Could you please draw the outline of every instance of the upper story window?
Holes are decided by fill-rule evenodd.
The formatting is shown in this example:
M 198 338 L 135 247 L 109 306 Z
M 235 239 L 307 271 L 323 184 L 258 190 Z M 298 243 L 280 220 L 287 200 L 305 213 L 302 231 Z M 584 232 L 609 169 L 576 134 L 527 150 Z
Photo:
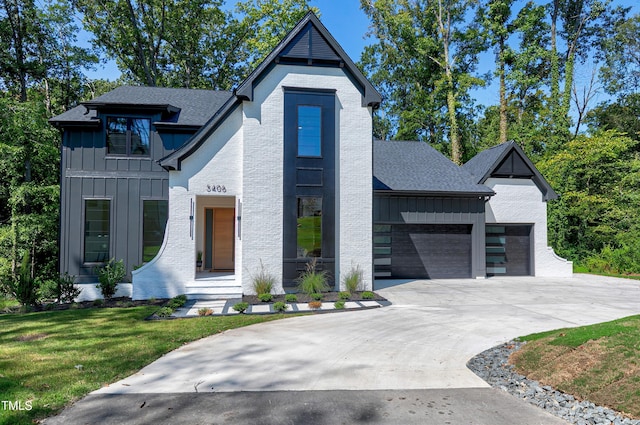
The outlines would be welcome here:
M 114 155 L 143 156 L 149 156 L 150 152 L 150 120 L 141 118 L 115 117 L 107 117 L 107 154 Z
M 305 157 L 318 157 L 322 156 L 321 151 L 321 106 L 298 105 L 298 156 Z

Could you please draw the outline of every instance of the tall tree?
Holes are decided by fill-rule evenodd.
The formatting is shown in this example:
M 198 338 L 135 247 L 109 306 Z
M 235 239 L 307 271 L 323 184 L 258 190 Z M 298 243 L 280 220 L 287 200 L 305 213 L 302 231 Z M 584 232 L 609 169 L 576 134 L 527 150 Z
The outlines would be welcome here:
M 27 90 L 30 83 L 34 81 L 39 81 L 44 75 L 46 71 L 46 66 L 43 62 L 41 56 L 47 37 L 46 31 L 39 18 L 39 13 L 33 0 L 0 0 L 0 87 L 4 87 L 12 92 L 17 94 L 22 102 L 27 101 Z
M 383 108 L 397 139 L 407 135 L 436 144 L 448 142 L 452 160 L 457 163 L 461 162 L 463 154 L 459 125 L 462 100 L 467 100 L 470 88 L 483 82 L 473 76 L 481 46 L 478 27 L 465 24 L 465 16 L 475 2 L 463 0 L 443 0 L 433 1 L 411 0 L 361 0 L 361 6 L 371 21 L 371 35 L 378 39 L 376 43 L 365 48 L 360 64 L 390 101 Z
M 73 0 L 76 9 L 82 13 L 84 26 L 94 36 L 96 46 L 103 50 L 107 56 L 114 59 L 127 80 L 133 83 L 151 86 L 168 86 L 228 89 L 244 77 L 249 66 L 271 49 L 286 33 L 292 24 L 301 18 L 309 9 L 308 0 L 252 0 L 238 1 L 235 14 L 222 0 L 103 0 L 96 2 L 89 0 Z
M 512 51 L 508 44 L 508 41 L 513 32 L 514 28 L 513 24 L 510 20 L 514 0 L 488 0 L 487 3 L 479 8 L 479 19 L 490 44 L 494 49 L 496 57 L 496 69 L 495 73 L 499 80 L 499 142 L 502 143 L 506 142 L 508 137 L 508 129 L 506 73 L 507 63 L 513 55 Z
M 640 13 L 628 18 L 622 17 L 610 23 L 608 33 L 603 41 L 601 50 L 604 62 L 600 70 L 600 77 L 607 92 L 613 95 L 619 94 L 640 93 L 640 41 L 639 37 L 640 31 Z M 626 10 L 621 10 L 618 16 L 626 14 Z

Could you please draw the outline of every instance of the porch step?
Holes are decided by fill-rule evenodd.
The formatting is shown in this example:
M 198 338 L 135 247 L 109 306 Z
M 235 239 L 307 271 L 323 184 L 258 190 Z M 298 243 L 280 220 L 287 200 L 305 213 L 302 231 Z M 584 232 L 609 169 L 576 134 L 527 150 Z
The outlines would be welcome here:
M 220 278 L 215 280 L 200 280 L 186 284 L 186 295 L 188 299 L 197 300 L 206 300 L 227 299 L 242 298 L 242 288 L 239 282 L 237 282 L 233 279 L 221 280 Z

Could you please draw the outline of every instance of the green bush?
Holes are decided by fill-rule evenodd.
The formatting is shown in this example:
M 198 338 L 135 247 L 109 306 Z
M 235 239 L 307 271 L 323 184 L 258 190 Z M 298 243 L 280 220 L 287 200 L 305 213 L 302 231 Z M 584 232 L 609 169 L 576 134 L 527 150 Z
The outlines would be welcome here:
M 187 300 L 187 299 L 186 295 L 179 295 L 175 297 L 174 297 L 167 302 L 167 306 L 175 310 L 181 307 L 186 304 Z
M 56 288 L 54 288 L 54 295 L 58 302 L 63 303 L 73 302 L 81 293 L 82 289 L 75 285 L 75 281 L 76 277 L 66 272 L 64 274 L 60 275 L 57 284 Z
M 110 261 L 103 266 L 97 269 L 98 278 L 99 284 L 95 286 L 99 288 L 104 298 L 109 299 L 115 295 L 118 283 L 125 277 L 126 273 L 123 260 L 116 261 L 113 257 Z
M 330 289 L 327 283 L 327 271 L 316 271 L 316 259 L 314 258 L 311 262 L 307 263 L 305 271 L 301 274 L 297 280 L 298 282 L 298 287 L 300 291 L 308 295 L 316 293 L 325 292 Z
M 100 307 L 104 305 L 104 300 L 102 299 L 95 299 L 92 304 L 96 307 Z
M 286 311 L 289 306 L 285 303 L 280 301 L 274 303 L 273 306 L 274 311 L 279 312 L 281 313 Z
M 23 256 L 21 264 L 17 274 L 13 280 L 9 282 L 11 293 L 18 302 L 23 306 L 33 306 L 37 304 L 38 300 L 38 290 L 36 282 L 31 272 L 31 267 L 30 254 L 27 251 Z
M 324 297 L 325 296 L 321 293 L 313 293 L 309 296 L 314 300 L 319 301 L 323 299 Z
M 271 293 L 276 281 L 276 277 L 272 274 L 266 270 L 261 260 L 260 262 L 260 272 L 256 275 L 252 277 L 252 282 L 254 290 L 256 294 L 267 294 Z
M 291 303 L 296 302 L 298 301 L 297 296 L 296 294 L 286 294 L 285 297 L 285 301 Z
M 350 270 L 346 273 L 343 279 L 344 289 L 345 287 L 346 291 L 352 293 L 357 291 L 361 285 L 363 278 L 363 270 L 358 266 L 352 266 Z
M 249 305 L 247 302 L 239 302 L 239 303 L 234 304 L 232 308 L 236 311 L 240 313 L 243 313 L 248 309 Z
M 362 299 L 373 299 L 375 298 L 375 294 L 373 292 L 369 291 L 364 291 L 361 296 L 362 296 Z
M 346 291 L 341 291 L 343 292 L 339 292 L 338 296 L 340 300 L 349 300 L 351 297 L 351 293 Z
M 270 302 L 273 298 L 272 294 L 268 293 L 262 293 L 258 295 L 258 298 L 263 302 Z
M 174 310 L 172 308 L 168 307 L 162 307 L 156 312 L 157 316 L 162 317 L 164 318 L 169 317 L 173 314 Z
M 344 309 L 345 307 L 345 301 L 343 300 L 338 300 L 340 301 L 336 301 L 334 304 L 335 309 Z

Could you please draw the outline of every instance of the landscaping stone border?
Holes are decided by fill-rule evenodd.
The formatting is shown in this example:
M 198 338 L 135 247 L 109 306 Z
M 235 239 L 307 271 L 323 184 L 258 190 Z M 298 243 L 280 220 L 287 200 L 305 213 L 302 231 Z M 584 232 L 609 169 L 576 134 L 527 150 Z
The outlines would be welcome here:
M 630 419 L 611 409 L 596 405 L 588 401 L 577 401 L 574 396 L 560 392 L 549 386 L 542 386 L 538 381 L 530 380 L 514 371 L 514 367 L 508 364 L 508 357 L 527 342 L 515 341 L 510 341 L 480 353 L 467 363 L 467 367 L 493 387 L 500 389 L 541 408 L 548 412 L 573 424 L 584 425 L 640 425 L 640 420 Z

